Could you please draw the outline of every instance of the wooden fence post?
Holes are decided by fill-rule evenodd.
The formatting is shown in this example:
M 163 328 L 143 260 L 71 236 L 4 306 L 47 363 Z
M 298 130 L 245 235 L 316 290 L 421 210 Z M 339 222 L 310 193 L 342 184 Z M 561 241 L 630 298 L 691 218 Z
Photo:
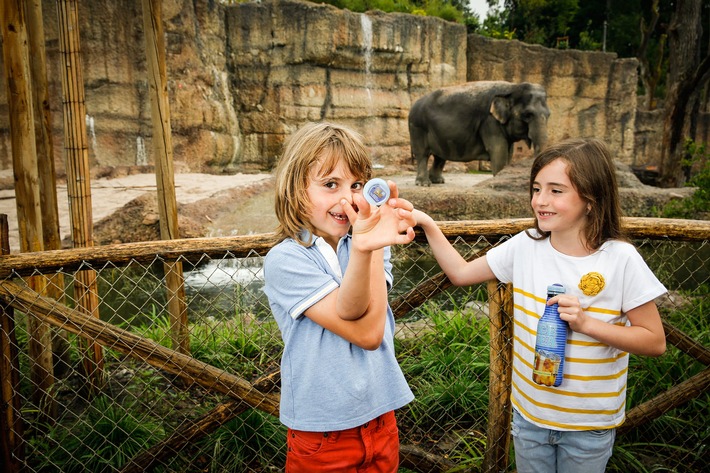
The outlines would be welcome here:
M 9 107 L 13 169 L 21 252 L 35 252 L 43 250 L 42 225 L 40 206 L 40 194 L 37 186 L 38 174 L 35 133 L 28 38 L 24 2 L 17 0 L 3 0 L 1 4 L 0 17 L 2 21 L 3 53 Z M 32 399 L 48 418 L 53 418 L 55 405 L 50 396 L 54 382 L 50 327 L 35 317 L 28 316 L 27 321 L 29 353 L 31 364 L 31 376 L 34 387 Z M 45 277 L 30 277 L 28 282 L 33 289 L 43 294 L 47 283 Z
M 161 15 L 161 0 L 142 0 L 149 82 L 151 95 L 151 106 L 154 156 L 157 184 L 161 239 L 166 240 L 179 238 L 177 207 L 175 192 L 169 103 L 168 101 L 164 38 Z M 171 320 L 172 349 L 187 354 L 190 350 L 187 311 L 186 306 L 182 262 L 165 262 L 164 268 L 168 308 Z
M 5 306 L 3 303 L 0 307 L 0 446 L 2 462 L 7 473 L 19 473 L 25 456 L 23 443 L 24 425 L 19 414 L 21 407 L 19 392 L 20 382 L 20 372 L 17 340 L 15 335 L 14 310 L 11 306 Z M 4 255 L 9 254 L 9 226 L 6 214 L 0 214 L 0 253 Z
M 38 175 L 43 245 L 44 250 L 60 249 L 61 245 L 54 159 L 54 148 L 52 140 L 52 125 L 47 78 L 45 38 L 41 0 L 33 0 L 25 2 L 26 12 L 33 102 Z M 71 363 L 69 345 L 66 332 L 56 329 L 50 329 L 53 357 L 55 361 L 53 371 L 55 378 L 67 372 Z M 64 299 L 64 278 L 62 272 L 46 276 L 46 295 L 60 301 Z
M 483 472 L 503 472 L 507 471 L 509 461 L 510 441 L 510 426 L 512 415 L 512 405 L 510 399 L 512 375 L 513 313 L 512 284 L 503 284 L 495 280 L 488 282 L 490 329 L 490 367 L 489 390 L 488 423 L 486 449 L 484 457 Z
M 59 43 L 63 98 L 64 136 L 66 155 L 67 189 L 71 210 L 72 242 L 75 247 L 93 247 L 93 229 L 90 178 L 86 124 L 85 98 L 80 53 L 79 27 L 77 2 L 73 0 L 57 0 L 57 8 L 59 31 Z M 98 294 L 95 270 L 85 270 L 77 273 L 74 286 L 76 305 L 85 313 L 98 318 Z M 90 390 L 97 393 L 103 386 L 103 352 L 100 345 L 84 338 L 85 352 L 83 358 L 84 371 L 88 381 Z

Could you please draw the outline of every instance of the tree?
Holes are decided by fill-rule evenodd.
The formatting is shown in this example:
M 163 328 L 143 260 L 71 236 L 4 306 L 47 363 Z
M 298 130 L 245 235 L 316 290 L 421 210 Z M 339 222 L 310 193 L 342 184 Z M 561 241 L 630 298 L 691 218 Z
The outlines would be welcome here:
M 557 47 L 559 38 L 569 36 L 572 23 L 579 9 L 579 0 L 504 0 L 504 7 L 509 13 L 509 29 L 516 32 L 516 38 L 528 43 L 539 44 L 550 47 Z
M 669 48 L 672 52 L 669 63 L 668 90 L 665 106 L 663 139 L 660 168 L 660 184 L 665 187 L 680 187 L 689 177 L 683 165 L 685 154 L 685 137 L 694 137 L 693 118 L 697 112 L 700 93 L 710 78 L 710 54 L 707 50 L 701 59 L 701 40 L 702 34 L 701 17 L 702 7 L 701 0 L 677 0 L 676 7 L 669 29 Z
M 653 33 L 660 17 L 659 8 L 659 0 L 653 0 L 651 8 L 651 16 L 648 22 L 642 16 L 640 22 L 641 41 L 636 56 L 639 62 L 639 77 L 644 87 L 646 108 L 653 111 L 656 107 L 655 93 L 657 85 L 661 75 L 662 65 L 665 48 L 666 34 L 662 34 L 659 43 L 659 49 L 655 66 L 652 66 L 648 53 L 649 43 L 651 42 Z

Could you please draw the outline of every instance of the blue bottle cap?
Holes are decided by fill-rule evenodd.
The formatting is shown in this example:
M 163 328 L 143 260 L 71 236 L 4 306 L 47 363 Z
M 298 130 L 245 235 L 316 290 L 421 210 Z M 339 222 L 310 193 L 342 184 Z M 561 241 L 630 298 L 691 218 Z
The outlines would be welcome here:
M 385 180 L 379 178 L 375 178 L 368 181 L 365 185 L 363 191 L 364 197 L 371 205 L 380 206 L 389 200 L 390 194 L 389 186 Z
M 566 293 L 566 290 L 564 286 L 560 284 L 556 283 L 555 284 L 549 285 L 547 289 L 548 294 L 552 293 L 553 294 L 557 295 L 558 294 L 562 294 Z

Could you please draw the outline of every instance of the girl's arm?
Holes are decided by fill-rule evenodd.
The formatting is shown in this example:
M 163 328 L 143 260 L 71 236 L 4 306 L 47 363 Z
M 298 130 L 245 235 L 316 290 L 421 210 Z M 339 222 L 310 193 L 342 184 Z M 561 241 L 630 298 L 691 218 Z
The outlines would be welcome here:
M 627 312 L 627 316 L 631 324 L 630 326 L 620 326 L 607 323 L 586 315 L 575 296 L 562 296 L 550 299 L 549 305 L 554 303 L 558 299 L 560 317 L 568 322 L 572 330 L 582 333 L 610 346 L 633 354 L 657 357 L 663 354 L 666 348 L 665 334 L 657 307 L 654 301 L 650 301 Z
M 457 286 L 471 285 L 496 278 L 487 262 L 485 255 L 470 262 L 466 261 L 451 244 L 433 219 L 422 211 L 415 209 L 412 213 L 418 224 L 424 231 L 429 244 L 440 267 L 452 283 Z

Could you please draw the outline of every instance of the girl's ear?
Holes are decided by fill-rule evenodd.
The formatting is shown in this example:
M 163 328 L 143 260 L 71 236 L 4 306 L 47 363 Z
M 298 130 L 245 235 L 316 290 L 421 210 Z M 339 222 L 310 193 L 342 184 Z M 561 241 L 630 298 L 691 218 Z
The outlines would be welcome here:
M 588 203 L 587 206 L 586 214 L 589 215 L 592 209 L 592 207 L 590 203 Z

